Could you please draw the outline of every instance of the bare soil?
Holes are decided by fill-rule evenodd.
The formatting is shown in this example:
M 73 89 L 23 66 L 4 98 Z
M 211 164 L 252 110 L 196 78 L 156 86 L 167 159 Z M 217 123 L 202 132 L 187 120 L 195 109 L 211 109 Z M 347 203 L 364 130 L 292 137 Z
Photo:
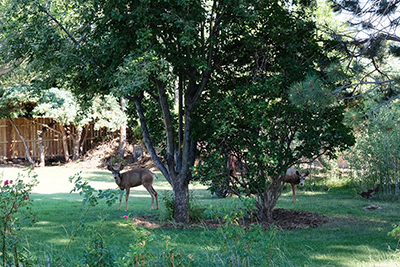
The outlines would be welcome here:
M 272 222 L 247 219 L 241 220 L 238 222 L 240 226 L 247 229 L 252 226 L 261 224 L 263 229 L 269 229 L 273 226 L 283 229 L 296 229 L 315 228 L 324 223 L 328 222 L 328 217 L 315 213 L 304 211 L 281 209 L 275 209 L 273 212 L 273 220 Z M 133 221 L 140 226 L 150 228 L 174 228 L 185 229 L 192 228 L 190 229 L 199 228 L 216 228 L 220 227 L 224 224 L 224 220 L 204 220 L 187 224 L 180 224 L 173 222 L 163 222 L 158 220 L 158 215 L 141 215 L 133 218 Z
M 262 224 L 262 229 L 267 229 L 274 225 L 281 229 L 314 228 L 328 221 L 327 217 L 319 214 L 305 211 L 281 209 L 275 209 L 273 213 L 273 221 L 269 222 L 260 222 L 253 219 L 248 219 L 238 222 L 241 226 L 247 228 L 255 224 Z M 77 162 L 64 163 L 61 159 L 51 159 L 46 162 L 46 166 L 65 166 L 69 168 L 86 169 L 106 169 L 109 162 L 112 156 L 116 155 L 118 147 L 118 140 L 114 139 L 99 143 L 96 147 L 88 151 L 84 157 Z M 216 228 L 221 227 L 224 222 L 215 220 L 205 220 L 188 224 L 179 224 L 172 222 L 159 221 L 158 215 L 143 215 L 138 216 L 133 219 L 137 224 L 145 227 L 154 228 L 160 227 L 165 228 Z M 137 162 L 133 163 L 133 145 L 128 145 L 126 149 L 126 169 L 137 168 L 145 168 L 154 171 L 159 171 L 149 155 L 145 151 L 143 157 Z M 13 160 L 0 161 L 0 167 L 15 167 L 24 168 L 29 166 L 29 162 L 22 159 L 11 159 Z

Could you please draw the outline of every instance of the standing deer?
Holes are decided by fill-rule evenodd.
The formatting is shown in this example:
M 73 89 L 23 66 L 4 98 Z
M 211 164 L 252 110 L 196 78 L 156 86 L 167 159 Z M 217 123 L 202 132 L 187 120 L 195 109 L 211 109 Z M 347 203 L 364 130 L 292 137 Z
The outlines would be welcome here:
M 286 173 L 286 174 L 283 179 L 284 182 L 286 183 L 290 183 L 292 188 L 293 195 L 292 202 L 294 203 L 296 202 L 295 191 L 295 185 L 300 184 L 300 185 L 304 185 L 305 179 L 309 174 L 309 171 L 307 171 L 304 175 L 300 173 L 297 169 L 289 168 Z
M 128 200 L 131 187 L 135 187 L 141 185 L 143 185 L 150 194 L 152 198 L 151 209 L 153 209 L 154 199 L 155 197 L 156 201 L 157 209 L 159 208 L 157 195 L 159 194 L 155 190 L 152 185 L 154 180 L 155 175 L 151 172 L 145 169 L 133 169 L 123 173 L 119 173 L 124 167 L 123 165 L 115 166 L 108 165 L 108 169 L 112 172 L 116 183 L 121 190 L 126 190 L 126 207 L 125 211 L 129 210 L 128 209 Z M 119 200 L 119 205 L 118 210 L 120 210 L 122 198 L 122 194 Z

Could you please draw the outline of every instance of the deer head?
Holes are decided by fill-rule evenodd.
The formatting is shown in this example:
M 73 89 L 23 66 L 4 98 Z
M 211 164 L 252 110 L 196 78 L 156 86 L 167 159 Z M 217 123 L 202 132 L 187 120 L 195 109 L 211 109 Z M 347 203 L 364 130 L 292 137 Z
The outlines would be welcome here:
M 309 172 L 308 170 L 305 174 L 301 174 L 298 170 L 296 170 L 296 174 L 298 177 L 300 181 L 299 185 L 300 184 L 302 186 L 303 186 L 306 178 L 309 174 Z
M 108 166 L 108 170 L 112 172 L 113 175 L 115 180 L 116 180 L 117 184 L 119 184 L 119 181 L 121 176 L 120 172 L 124 167 L 124 165 L 119 163 L 117 163 L 113 165 L 109 164 Z

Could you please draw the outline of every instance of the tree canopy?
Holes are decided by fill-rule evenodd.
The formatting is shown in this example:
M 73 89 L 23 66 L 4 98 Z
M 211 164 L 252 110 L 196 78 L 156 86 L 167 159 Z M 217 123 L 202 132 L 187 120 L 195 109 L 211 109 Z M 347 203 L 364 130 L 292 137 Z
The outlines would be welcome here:
M 337 84 L 339 80 L 331 81 L 324 74 L 336 60 L 325 55 L 333 46 L 316 35 L 315 23 L 307 18 L 311 13 L 307 3 L 293 1 L 289 4 L 282 1 L 232 0 L 194 1 L 190 0 L 150 1 L 131 0 L 49 1 L 5 0 L 0 8 L 1 32 L 1 59 L 6 63 L 18 60 L 28 60 L 30 70 L 36 74 L 30 81 L 44 90 L 54 87 L 67 88 L 84 100 L 90 99 L 97 94 L 108 95 L 111 91 L 114 96 L 128 98 L 135 107 L 141 124 L 145 144 L 157 166 L 173 187 L 175 202 L 175 219 L 179 222 L 189 222 L 188 205 L 188 190 L 195 158 L 198 138 L 210 141 L 213 131 L 221 130 L 215 140 L 241 134 L 240 144 L 229 144 L 228 149 L 236 148 L 251 155 L 255 167 L 257 161 L 267 167 L 261 181 L 264 185 L 269 177 L 279 177 L 287 167 L 305 157 L 312 157 L 322 152 L 333 153 L 334 148 L 351 144 L 351 138 L 346 127 L 341 124 L 343 107 L 331 103 L 331 96 L 324 90 Z M 306 91 L 315 89 L 320 97 L 312 100 L 307 99 Z M 228 107 L 232 119 L 218 106 L 222 103 Z M 210 120 L 205 112 L 224 115 Z M 285 150 L 279 141 L 282 136 L 287 137 Z M 314 103 L 317 99 L 325 109 L 317 110 Z

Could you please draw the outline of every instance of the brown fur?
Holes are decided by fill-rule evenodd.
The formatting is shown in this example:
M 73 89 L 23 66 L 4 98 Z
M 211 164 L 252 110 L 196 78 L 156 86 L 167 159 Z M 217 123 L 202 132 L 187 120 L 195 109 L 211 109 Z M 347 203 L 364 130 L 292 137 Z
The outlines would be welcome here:
M 159 208 L 158 201 L 158 194 L 152 185 L 154 180 L 155 175 L 151 172 L 145 169 L 133 169 L 123 173 L 119 173 L 123 168 L 122 164 L 121 166 L 117 167 L 108 166 L 108 169 L 113 173 L 115 181 L 121 190 L 126 190 L 126 207 L 125 211 L 129 210 L 128 209 L 128 202 L 130 190 L 131 187 L 135 187 L 143 185 L 150 194 L 152 198 L 151 211 L 153 208 L 154 202 L 154 198 L 156 199 L 156 203 L 157 209 Z M 118 210 L 120 210 L 122 199 L 121 195 Z
M 300 178 L 303 176 L 304 178 L 309 175 L 309 171 L 308 171 L 303 175 L 296 169 L 290 168 L 289 168 L 286 173 L 286 174 L 283 179 L 284 182 L 286 183 L 290 183 L 292 188 L 293 197 L 292 198 L 292 202 L 294 203 L 296 202 L 295 191 L 295 185 L 299 184 L 300 182 Z

